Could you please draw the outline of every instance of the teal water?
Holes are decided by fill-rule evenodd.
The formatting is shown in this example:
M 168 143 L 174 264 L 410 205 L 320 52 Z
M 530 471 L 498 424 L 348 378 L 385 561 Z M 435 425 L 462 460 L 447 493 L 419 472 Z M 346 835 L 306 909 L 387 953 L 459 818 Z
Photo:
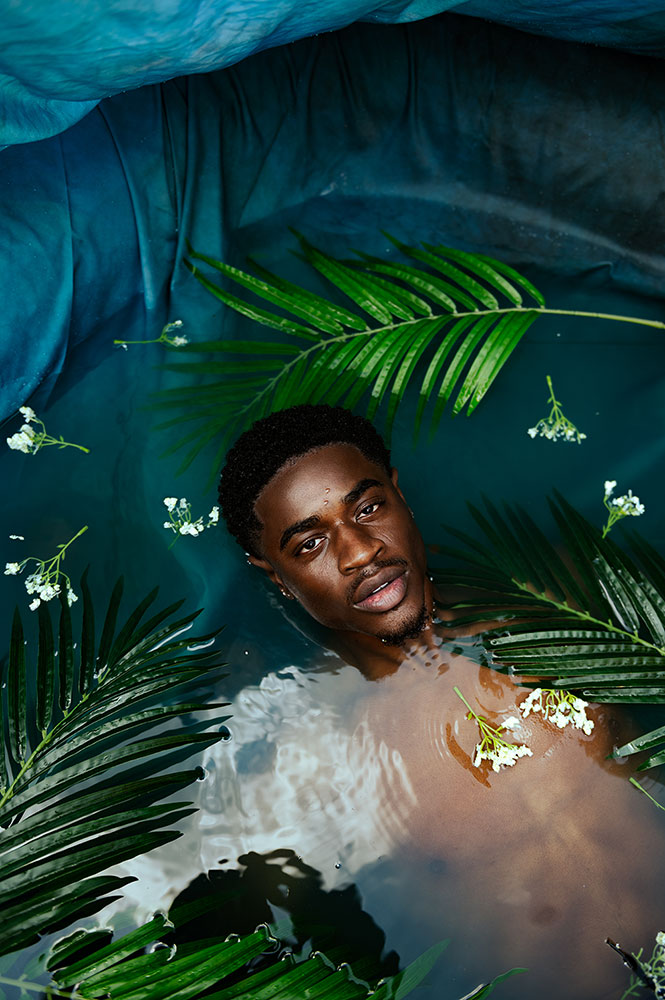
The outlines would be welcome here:
M 29 400 L 51 432 L 90 447 L 91 454 L 51 448 L 31 457 L 4 450 L 0 455 L 0 476 L 6 485 L 3 561 L 18 561 L 28 555 L 49 556 L 86 523 L 90 529 L 68 552 L 66 567 L 76 590 L 79 573 L 89 564 L 93 593 L 104 599 L 118 574 L 126 577 L 128 610 L 158 582 L 163 603 L 185 596 L 188 609 L 204 608 L 196 631 L 228 625 L 218 642 L 230 666 L 220 694 L 234 702 L 229 739 L 202 761 L 209 778 L 201 784 L 201 812 L 172 851 L 158 851 L 140 867 L 146 882 L 129 896 L 136 913 L 146 915 L 208 869 L 229 870 L 242 853 L 289 850 L 321 874 L 320 892 L 357 891 L 354 913 L 361 907 L 385 933 L 385 948 L 407 961 L 442 937 L 454 937 L 450 949 L 419 994 L 424 1000 L 457 1000 L 487 973 L 464 934 L 461 949 L 455 942 L 456 919 L 448 899 L 439 910 L 425 890 L 444 862 L 438 857 L 412 859 L 391 852 L 397 830 L 409 823 L 408 796 L 400 799 L 397 769 L 392 772 L 396 811 L 390 823 L 362 813 L 372 801 L 362 757 L 348 756 L 352 710 L 367 683 L 293 628 L 280 605 L 221 527 L 168 546 L 173 536 L 163 529 L 165 496 L 187 496 L 196 514 L 207 514 L 216 496 L 203 488 L 210 469 L 202 459 L 180 478 L 174 474 L 180 459 L 159 457 L 170 442 L 169 432 L 150 429 L 160 418 L 146 408 L 152 391 L 180 381 L 158 366 L 171 358 L 159 345 L 113 348 L 112 341 L 124 331 L 109 328 L 107 338 L 72 354 L 51 398 Z M 643 327 L 561 317 L 543 319 L 534 326 L 473 417 L 445 418 L 432 442 L 411 443 L 412 398 L 398 415 L 392 451 L 402 487 L 428 542 L 443 540 L 445 523 L 470 528 L 466 503 L 488 495 L 495 501 L 520 502 L 549 531 L 545 497 L 556 487 L 592 521 L 604 522 L 603 480 L 617 479 L 617 494 L 632 489 L 646 505 L 646 514 L 633 524 L 662 552 L 665 548 L 662 415 L 665 410 L 662 334 Z M 552 307 L 595 310 L 661 318 L 662 304 L 610 289 L 605 271 L 565 280 L 529 272 Z M 582 445 L 530 439 L 525 431 L 548 413 L 546 375 L 551 375 L 567 416 L 589 437 Z M 7 636 L 15 602 L 30 615 L 21 579 L 2 576 L 2 633 Z M 277 236 L 262 259 L 277 271 L 288 241 Z M 496 994 L 508 998 L 519 995 L 509 981 Z M 237 245 L 238 264 L 251 246 L 251 231 L 244 246 Z M 195 341 L 197 333 L 180 314 L 186 334 Z M 18 430 L 18 419 L 5 423 L 6 435 Z M 9 533 L 25 535 L 25 542 L 9 541 Z

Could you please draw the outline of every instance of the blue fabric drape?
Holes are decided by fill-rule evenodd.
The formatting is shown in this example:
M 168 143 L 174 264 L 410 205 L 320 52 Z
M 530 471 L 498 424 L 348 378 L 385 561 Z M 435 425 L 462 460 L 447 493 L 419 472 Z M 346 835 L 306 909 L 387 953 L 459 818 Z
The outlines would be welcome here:
M 42 382 L 53 385 L 67 352 L 92 365 L 112 349 L 112 339 L 156 336 L 167 319 L 182 318 L 195 338 L 219 335 L 225 321 L 223 308 L 203 292 L 182 264 L 186 237 L 200 250 L 243 265 L 246 255 L 260 253 L 279 269 L 290 245 L 289 224 L 341 254 L 351 246 L 385 253 L 384 227 L 408 241 L 432 240 L 491 253 L 520 267 L 541 266 L 553 274 L 575 275 L 595 269 L 617 287 L 658 296 L 665 285 L 663 246 L 665 64 L 660 60 L 529 35 L 472 18 L 447 14 L 403 25 L 361 24 L 259 54 L 229 69 L 147 87 L 106 100 L 65 133 L 40 142 L 8 148 L 0 156 L 0 236 L 2 416 L 12 413 Z
M 90 0 L 75 4 L 62 0 L 26 0 L 18 4 L 4 4 L 1 12 L 2 44 L 0 51 L 0 147 L 45 138 L 66 129 L 89 112 L 100 99 L 128 90 L 186 75 L 207 72 L 234 64 L 254 53 L 318 33 L 335 30 L 359 20 L 401 22 L 421 19 L 452 9 L 468 15 L 496 21 L 531 32 L 662 56 L 665 37 L 665 3 L 661 0 L 631 0 L 630 4 L 616 0 L 537 0 L 525 5 L 522 0 L 389 0 L 319 0 L 303 4 L 302 0 L 244 0 L 240 4 L 222 0 L 145 0 L 139 5 L 126 0 Z

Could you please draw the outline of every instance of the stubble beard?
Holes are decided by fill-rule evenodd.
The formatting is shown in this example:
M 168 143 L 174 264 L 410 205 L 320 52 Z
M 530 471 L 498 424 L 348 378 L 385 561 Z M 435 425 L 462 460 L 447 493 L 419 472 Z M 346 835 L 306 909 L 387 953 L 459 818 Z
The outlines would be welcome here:
M 429 621 L 429 615 L 424 602 L 421 609 L 410 618 L 403 622 L 400 627 L 390 631 L 380 632 L 376 634 L 383 644 L 393 646 L 401 646 L 408 640 L 417 638 L 426 627 Z

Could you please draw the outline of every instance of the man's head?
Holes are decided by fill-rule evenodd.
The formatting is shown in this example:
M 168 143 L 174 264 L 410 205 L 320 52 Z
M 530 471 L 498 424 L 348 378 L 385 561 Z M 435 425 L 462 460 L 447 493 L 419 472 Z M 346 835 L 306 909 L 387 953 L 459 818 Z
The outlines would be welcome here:
M 428 620 L 427 610 L 431 607 L 423 543 L 397 482 L 386 445 L 369 422 L 340 408 L 305 405 L 278 412 L 256 423 L 230 450 L 220 485 L 220 504 L 229 528 L 257 566 L 262 567 L 286 596 L 294 596 L 317 621 L 336 631 L 363 634 L 396 645 L 420 631 Z

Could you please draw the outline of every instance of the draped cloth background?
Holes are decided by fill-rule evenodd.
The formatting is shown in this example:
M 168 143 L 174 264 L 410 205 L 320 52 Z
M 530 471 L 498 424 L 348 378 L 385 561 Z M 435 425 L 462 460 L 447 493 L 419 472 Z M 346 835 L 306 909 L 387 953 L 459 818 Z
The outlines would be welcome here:
M 0 142 L 0 286 L 0 416 L 7 417 L 41 385 L 49 393 L 72 350 L 85 366 L 95 364 L 111 350 L 113 337 L 155 337 L 166 320 L 181 317 L 196 336 L 218 334 L 225 318 L 181 265 L 186 237 L 202 251 L 242 264 L 246 254 L 277 243 L 289 223 L 340 251 L 364 241 L 364 250 L 383 226 L 407 240 L 430 239 L 496 255 L 519 267 L 540 266 L 554 274 L 573 275 L 600 268 L 620 288 L 658 296 L 663 288 L 664 82 L 665 6 L 644 2 L 623 3 L 557 2 L 534 4 L 475 2 L 453 5 L 442 0 L 393 0 L 378 9 L 367 3 L 195 5 L 175 1 L 138 12 L 129 5 L 50 5 L 47 19 L 41 2 L 18 5 L 3 14 L 3 52 L 0 58 Z M 526 31 L 491 23 L 481 17 L 497 17 Z M 330 31 L 361 17 L 365 22 Z

